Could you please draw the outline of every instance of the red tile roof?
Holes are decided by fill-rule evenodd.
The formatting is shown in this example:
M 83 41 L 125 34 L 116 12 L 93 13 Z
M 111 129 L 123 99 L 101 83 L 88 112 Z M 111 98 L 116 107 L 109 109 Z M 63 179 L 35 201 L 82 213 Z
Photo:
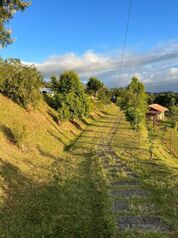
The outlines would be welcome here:
M 160 112 L 164 112 L 169 110 L 168 109 L 158 104 L 153 104 L 149 105 L 150 108 Z

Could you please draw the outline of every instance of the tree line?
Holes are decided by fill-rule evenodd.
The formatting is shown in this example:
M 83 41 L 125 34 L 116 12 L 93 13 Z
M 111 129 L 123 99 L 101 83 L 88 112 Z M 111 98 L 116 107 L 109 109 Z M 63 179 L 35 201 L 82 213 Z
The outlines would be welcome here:
M 11 59 L 6 60 L 0 59 L 0 92 L 4 95 L 11 99 L 26 109 L 35 109 L 38 105 L 42 97 L 40 92 L 40 88 L 46 85 L 53 91 L 53 95 L 45 95 L 45 99 L 49 105 L 57 111 L 59 120 L 63 120 L 74 119 L 75 117 L 79 117 L 88 116 L 90 112 L 91 108 L 91 97 L 104 103 L 109 103 L 111 95 L 109 89 L 107 89 L 101 81 L 94 77 L 91 77 L 88 81 L 86 86 L 81 82 L 80 78 L 76 72 L 72 71 L 67 71 L 58 76 L 52 75 L 49 83 L 44 82 L 43 78 L 34 65 L 25 65 L 21 63 L 19 59 Z
M 44 86 L 50 87 L 53 92 L 53 95 L 45 95 L 44 97 L 47 103 L 58 112 L 58 120 L 72 120 L 77 117 L 85 117 L 89 115 L 92 107 L 92 100 L 96 100 L 106 105 L 112 101 L 123 109 L 127 119 L 137 132 L 140 128 L 141 124 L 145 122 L 147 112 L 149 103 L 158 103 L 165 105 L 161 102 L 166 102 L 170 110 L 169 115 L 172 121 L 176 122 L 178 117 L 177 104 L 177 95 L 172 93 L 167 94 L 163 93 L 154 95 L 146 93 L 144 84 L 135 77 L 133 77 L 130 84 L 125 88 L 108 89 L 104 84 L 104 83 L 95 77 L 90 77 L 86 85 L 82 83 L 78 74 L 73 71 L 66 71 L 58 76 L 52 75 L 49 82 L 44 82 L 43 78 L 34 65 L 24 65 L 17 59 L 8 59 L 6 60 L 0 59 L 0 91 L 5 95 L 26 109 L 35 109 L 38 105 L 42 97 L 39 89 Z

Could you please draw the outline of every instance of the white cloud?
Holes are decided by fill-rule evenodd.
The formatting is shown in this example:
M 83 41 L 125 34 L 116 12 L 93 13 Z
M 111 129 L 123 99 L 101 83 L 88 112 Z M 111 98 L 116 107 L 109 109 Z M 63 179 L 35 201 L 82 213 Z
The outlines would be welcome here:
M 168 74 L 174 79 L 178 78 L 178 67 L 176 68 L 177 67 L 173 67 L 168 70 Z
M 143 53 L 131 52 L 130 51 L 126 52 L 123 64 L 122 70 L 120 70 L 120 64 L 121 54 L 119 49 L 111 54 L 99 54 L 92 51 L 88 51 L 82 55 L 78 55 L 72 52 L 64 55 L 56 56 L 51 56 L 43 62 L 35 64 L 39 70 L 45 78 L 49 78 L 53 74 L 57 75 L 61 73 L 66 70 L 74 70 L 78 72 L 82 80 L 85 81 L 91 76 L 96 76 L 102 80 L 107 86 L 112 87 L 116 87 L 125 86 L 129 83 L 132 76 L 134 75 L 140 78 L 141 81 L 145 83 L 147 89 L 151 91 L 169 90 L 173 90 L 178 91 L 178 41 L 171 41 L 167 42 L 162 42 L 158 44 L 155 48 Z

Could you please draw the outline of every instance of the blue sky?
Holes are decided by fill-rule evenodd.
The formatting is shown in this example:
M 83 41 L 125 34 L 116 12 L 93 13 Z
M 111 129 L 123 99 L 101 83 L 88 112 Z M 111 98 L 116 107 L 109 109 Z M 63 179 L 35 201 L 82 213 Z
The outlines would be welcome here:
M 130 58 L 135 58 L 138 63 L 140 57 L 145 59 L 151 55 L 156 57 L 156 51 L 159 58 L 163 53 L 168 54 L 175 53 L 178 45 L 178 0 L 133 0 L 126 51 L 125 67 L 122 77 L 123 82 L 119 83 L 117 78 L 118 72 L 115 67 L 119 67 L 119 58 L 123 43 L 126 22 L 129 4 L 129 0 L 52 0 L 48 1 L 34 0 L 32 4 L 24 13 L 17 13 L 9 25 L 13 30 L 13 34 L 16 40 L 13 44 L 4 49 L 0 49 L 0 57 L 12 57 L 20 58 L 26 62 L 35 62 L 46 78 L 53 72 L 48 70 L 50 64 L 54 69 L 54 73 L 59 73 L 67 69 L 74 69 L 80 73 L 82 78 L 85 79 L 91 74 L 98 76 L 109 86 L 119 86 L 128 82 L 132 74 L 138 74 L 147 84 L 151 83 L 151 76 L 152 74 L 153 84 L 157 83 L 155 73 L 160 77 L 160 74 L 166 67 L 174 72 L 173 86 L 178 84 L 175 78 L 175 73 L 178 77 L 177 68 L 177 55 L 175 55 L 167 61 L 161 64 L 154 60 L 143 65 L 136 63 L 134 67 L 133 59 L 130 69 L 128 67 Z M 89 73 L 86 65 L 91 66 L 91 61 L 101 65 L 95 69 L 93 64 Z M 57 71 L 54 65 L 59 66 Z M 103 69 L 101 63 L 103 61 Z M 110 70 L 114 67 L 114 71 Z

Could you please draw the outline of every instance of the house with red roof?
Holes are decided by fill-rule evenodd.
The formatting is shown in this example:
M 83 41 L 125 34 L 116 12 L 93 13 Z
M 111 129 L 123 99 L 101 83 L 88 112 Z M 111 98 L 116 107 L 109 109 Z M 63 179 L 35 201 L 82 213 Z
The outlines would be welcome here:
M 149 112 L 147 114 L 148 117 L 151 117 L 155 120 L 164 120 L 165 118 L 165 112 L 169 110 L 168 109 L 158 104 L 152 104 L 150 105 L 149 106 Z

